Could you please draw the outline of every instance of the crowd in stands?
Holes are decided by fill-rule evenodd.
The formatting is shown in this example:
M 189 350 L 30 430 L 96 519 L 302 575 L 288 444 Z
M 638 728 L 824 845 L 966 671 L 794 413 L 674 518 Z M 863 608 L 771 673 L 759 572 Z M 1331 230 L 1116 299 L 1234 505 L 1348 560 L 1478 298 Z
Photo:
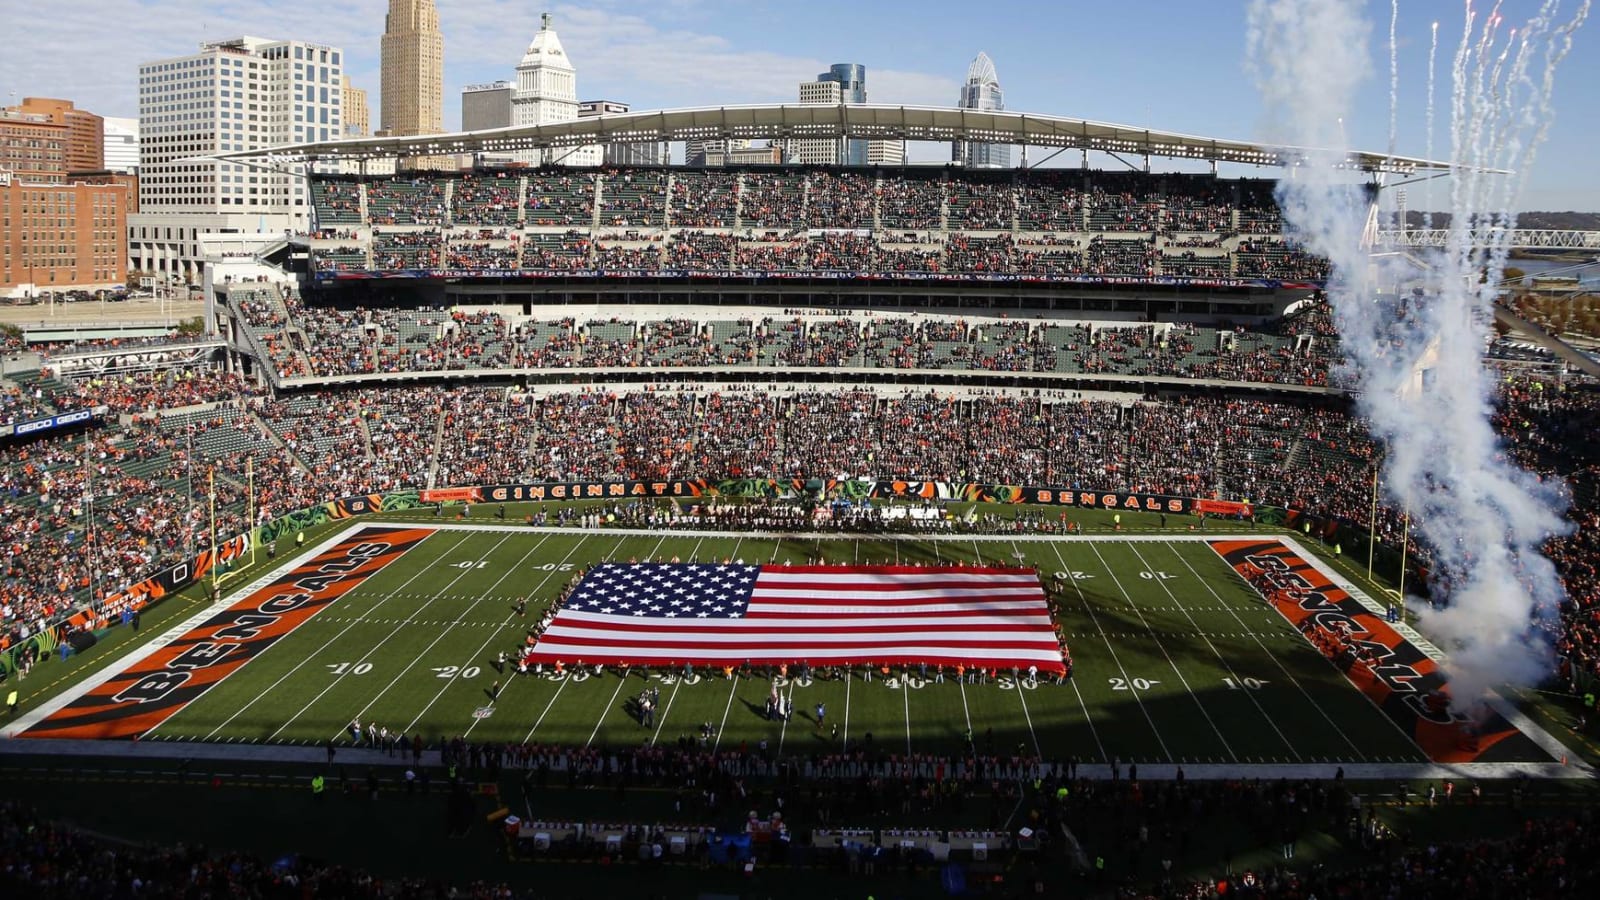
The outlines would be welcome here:
M 988 278 L 1017 275 L 1035 278 L 1090 277 L 1317 281 L 1326 278 L 1325 262 L 1284 241 L 1270 182 L 1221 180 L 1210 176 L 1041 170 L 999 173 L 958 171 L 788 169 L 740 172 L 610 168 L 595 172 L 535 170 L 424 177 L 324 181 L 312 195 L 320 217 L 311 248 L 317 272 L 342 273 L 362 270 L 533 271 L 545 270 L 656 271 L 663 267 L 656 245 L 669 245 L 664 263 L 674 271 L 717 271 L 725 268 L 782 273 L 813 271 L 890 275 L 967 274 Z M 581 251 L 553 262 L 533 242 L 549 240 L 553 227 L 569 231 L 563 244 L 581 243 Z M 802 242 L 807 233 L 851 232 L 849 253 Z M 507 228 L 527 246 L 483 245 L 482 227 Z M 600 230 L 639 229 L 639 246 L 617 247 Z M 730 246 L 728 256 L 707 257 L 696 248 L 712 250 L 707 231 Z M 916 248 L 899 247 L 920 231 Z M 346 226 L 370 226 L 370 237 Z
M 1339 351 L 1325 307 L 1261 326 L 1224 328 L 1180 323 L 1140 324 L 1117 322 L 1067 325 L 1049 320 L 992 320 L 987 323 L 877 316 L 852 326 L 813 317 L 705 320 L 706 339 L 690 354 L 676 344 L 645 341 L 637 322 L 624 322 L 607 341 L 596 341 L 575 321 L 542 319 L 489 310 L 447 313 L 438 309 L 340 309 L 304 303 L 295 293 L 275 286 L 250 284 L 223 291 L 228 307 L 277 376 L 282 379 L 462 369 L 549 368 L 612 366 L 810 366 L 1105 374 L 1324 386 Z M 764 242 L 739 248 L 725 235 L 689 232 L 665 248 L 669 258 L 708 267 L 721 265 L 725 253 L 794 259 L 794 265 L 846 269 L 872 251 L 852 234 L 824 234 L 803 243 Z M 0 423 L 82 407 L 87 402 L 64 402 L 67 395 L 13 379 L 0 382 Z M 657 267 L 661 247 L 624 241 L 597 251 L 614 267 Z M 975 258 L 1009 240 L 1004 237 L 963 239 L 964 253 Z M 219 382 L 195 402 L 225 397 L 229 387 Z M 511 253 L 487 242 L 474 251 L 485 254 Z M 123 399 L 117 409 L 127 411 L 136 401 Z

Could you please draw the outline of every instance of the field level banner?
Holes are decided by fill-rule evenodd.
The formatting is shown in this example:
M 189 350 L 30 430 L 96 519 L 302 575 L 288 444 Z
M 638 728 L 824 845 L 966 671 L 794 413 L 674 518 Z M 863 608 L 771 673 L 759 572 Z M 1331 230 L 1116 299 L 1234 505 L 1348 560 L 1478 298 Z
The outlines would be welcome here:
M 1229 501 L 1203 500 L 1173 495 L 1086 490 L 1064 487 L 1024 486 L 952 482 L 887 480 L 848 480 L 828 479 L 820 482 L 820 494 L 833 499 L 862 500 L 899 498 L 940 501 L 1056 505 L 1087 508 L 1184 514 L 1201 512 L 1244 516 L 1252 513 L 1250 504 Z M 423 491 L 419 497 L 425 502 L 510 502 L 647 498 L 696 498 L 791 499 L 814 493 L 806 479 L 781 480 L 760 478 L 741 478 L 720 480 L 696 479 L 649 481 L 574 482 L 511 484 L 461 489 L 457 488 Z
M 321 554 L 305 560 L 279 578 L 228 607 L 22 733 L 22 738 L 133 739 L 155 728 L 209 689 L 427 537 L 432 529 L 380 527 L 362 529 Z

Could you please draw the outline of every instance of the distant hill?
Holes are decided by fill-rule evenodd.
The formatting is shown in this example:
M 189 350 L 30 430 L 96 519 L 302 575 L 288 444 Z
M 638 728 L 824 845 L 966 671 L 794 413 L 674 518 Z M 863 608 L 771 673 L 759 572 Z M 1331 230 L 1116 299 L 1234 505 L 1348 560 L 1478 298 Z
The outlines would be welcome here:
M 1518 226 L 1522 228 L 1537 229 L 1551 229 L 1600 230 L 1600 213 L 1582 212 L 1560 212 L 1535 211 L 1519 214 L 1518 219 Z M 1424 213 L 1412 210 L 1407 213 L 1408 228 L 1421 228 L 1424 224 Z M 1433 213 L 1432 220 L 1434 227 L 1443 227 L 1448 225 L 1451 217 L 1449 213 Z

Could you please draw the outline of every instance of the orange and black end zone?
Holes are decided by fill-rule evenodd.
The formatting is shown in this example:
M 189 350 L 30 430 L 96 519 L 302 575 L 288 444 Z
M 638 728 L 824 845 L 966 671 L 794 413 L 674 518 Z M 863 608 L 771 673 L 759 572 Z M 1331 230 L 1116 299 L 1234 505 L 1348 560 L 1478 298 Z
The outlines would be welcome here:
M 1378 615 L 1277 539 L 1211 540 L 1209 545 L 1295 627 L 1336 664 L 1350 682 L 1401 728 L 1432 761 L 1441 763 L 1554 761 L 1545 750 L 1500 714 L 1483 707 L 1474 718 L 1450 711 L 1446 672 Z
M 268 647 L 401 556 L 433 532 L 430 528 L 368 527 L 308 560 L 121 672 L 20 734 L 29 738 L 132 739 L 152 730 Z

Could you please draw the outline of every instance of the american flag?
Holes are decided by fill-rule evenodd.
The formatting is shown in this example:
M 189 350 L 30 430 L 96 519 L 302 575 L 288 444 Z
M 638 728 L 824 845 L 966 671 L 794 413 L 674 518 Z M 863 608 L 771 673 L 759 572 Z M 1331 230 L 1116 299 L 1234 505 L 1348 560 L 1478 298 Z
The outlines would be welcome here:
M 990 567 L 831 566 L 651 563 L 604 563 L 584 576 L 530 652 L 530 662 L 575 664 L 736 665 L 745 662 L 825 665 L 866 664 L 1020 667 L 1052 672 L 1062 669 L 1062 656 L 1037 573 L 1029 569 Z

